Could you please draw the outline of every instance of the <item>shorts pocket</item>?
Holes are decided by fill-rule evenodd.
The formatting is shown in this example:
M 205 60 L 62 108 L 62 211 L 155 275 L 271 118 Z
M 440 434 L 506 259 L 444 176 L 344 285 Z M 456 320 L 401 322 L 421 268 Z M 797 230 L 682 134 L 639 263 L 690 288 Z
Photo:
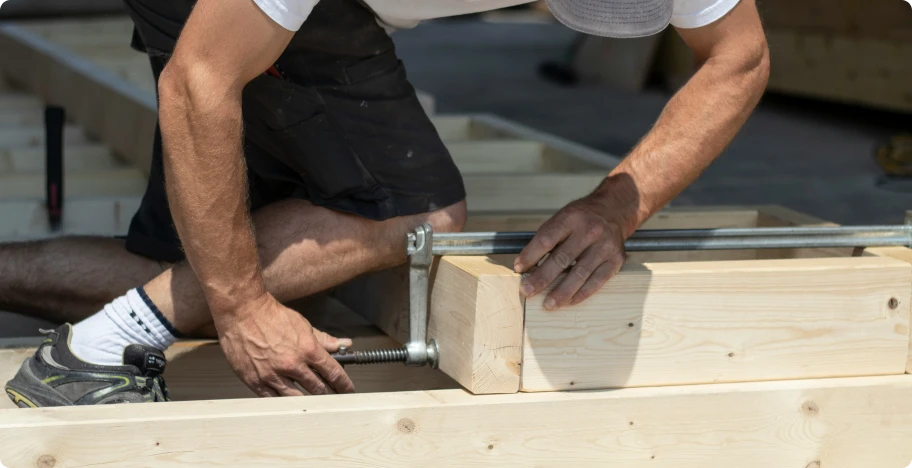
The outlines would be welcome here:
M 318 92 L 311 87 L 295 84 L 270 76 L 261 76 L 250 82 L 244 91 L 243 104 L 247 138 L 261 147 L 299 174 L 305 181 L 309 195 L 316 201 L 320 200 L 327 201 L 361 192 L 368 194 L 375 192 L 376 183 L 330 114 L 326 112 L 326 105 Z

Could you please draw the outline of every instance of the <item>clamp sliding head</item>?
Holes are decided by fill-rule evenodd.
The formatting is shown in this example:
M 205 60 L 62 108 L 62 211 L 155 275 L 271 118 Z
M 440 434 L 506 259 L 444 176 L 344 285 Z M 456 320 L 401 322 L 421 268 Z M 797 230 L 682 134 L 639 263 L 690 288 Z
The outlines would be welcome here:
M 407 351 L 406 366 L 423 366 L 427 364 L 436 369 L 439 361 L 438 347 L 434 340 L 427 341 L 427 336 L 429 281 L 429 276 L 432 259 L 433 232 L 430 224 L 426 223 L 407 237 L 407 250 L 409 257 L 409 341 L 405 347 Z

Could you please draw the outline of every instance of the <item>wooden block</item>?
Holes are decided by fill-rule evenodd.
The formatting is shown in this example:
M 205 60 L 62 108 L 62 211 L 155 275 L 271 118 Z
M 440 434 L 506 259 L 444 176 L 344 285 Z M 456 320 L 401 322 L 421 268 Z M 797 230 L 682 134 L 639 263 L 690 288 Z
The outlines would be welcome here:
M 766 260 L 731 262 L 658 263 L 628 267 L 588 301 L 556 311 L 543 310 L 544 294 L 526 300 L 522 391 L 540 391 L 771 380 L 903 373 L 909 345 L 909 306 L 890 308 L 890 299 L 912 296 L 912 265 L 890 258 L 856 258 L 852 259 Z
M 504 140 L 479 140 L 451 142 L 447 143 L 447 147 L 457 166 L 462 174 L 477 173 L 528 173 L 545 172 L 544 145 L 535 141 L 513 140 L 502 139 Z
M 628 468 L 763 468 L 778 467 L 813 468 L 904 467 L 912 457 L 912 376 L 899 376 L 633 389 L 609 391 L 473 396 L 461 390 L 243 400 L 9 410 L 0 411 L 0 451 L 7 466 L 98 466 L 175 468 L 188 466 L 265 467 L 278 464 L 332 468 L 357 466 L 408 467 L 521 467 L 614 466 Z
M 431 310 L 427 336 L 435 337 L 440 349 L 440 369 L 474 394 L 515 393 L 519 390 L 522 343 L 523 301 L 518 293 L 520 278 L 512 270 L 485 257 L 444 257 L 439 261 L 431 297 Z
M 113 169 L 115 170 L 70 173 L 66 175 L 64 190 L 68 196 L 117 196 L 140 195 L 144 192 L 146 185 L 146 177 L 136 169 Z M 23 175 L 6 175 L 0 174 L 0 200 L 14 198 L 44 198 L 44 175 L 29 174 Z

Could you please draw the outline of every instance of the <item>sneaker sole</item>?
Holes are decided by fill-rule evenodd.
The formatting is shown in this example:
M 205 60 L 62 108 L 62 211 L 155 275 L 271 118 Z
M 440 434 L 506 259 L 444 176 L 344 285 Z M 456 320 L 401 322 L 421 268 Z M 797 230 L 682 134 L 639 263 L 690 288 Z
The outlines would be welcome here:
M 29 358 L 22 366 L 13 379 L 7 382 L 5 389 L 7 394 L 17 406 L 34 408 L 39 407 L 62 406 L 70 406 L 73 404 L 63 396 L 32 373 L 29 368 L 33 358 Z

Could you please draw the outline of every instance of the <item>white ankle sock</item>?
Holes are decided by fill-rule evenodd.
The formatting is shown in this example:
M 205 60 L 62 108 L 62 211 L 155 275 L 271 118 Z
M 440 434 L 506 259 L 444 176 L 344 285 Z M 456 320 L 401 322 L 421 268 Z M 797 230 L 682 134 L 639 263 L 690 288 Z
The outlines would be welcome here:
M 123 365 L 123 350 L 130 344 L 139 344 L 153 347 L 163 351 L 176 341 L 180 335 L 145 294 L 141 287 L 128 291 L 126 295 L 114 300 L 97 313 L 73 326 L 70 347 L 74 354 L 84 361 L 100 365 Z

